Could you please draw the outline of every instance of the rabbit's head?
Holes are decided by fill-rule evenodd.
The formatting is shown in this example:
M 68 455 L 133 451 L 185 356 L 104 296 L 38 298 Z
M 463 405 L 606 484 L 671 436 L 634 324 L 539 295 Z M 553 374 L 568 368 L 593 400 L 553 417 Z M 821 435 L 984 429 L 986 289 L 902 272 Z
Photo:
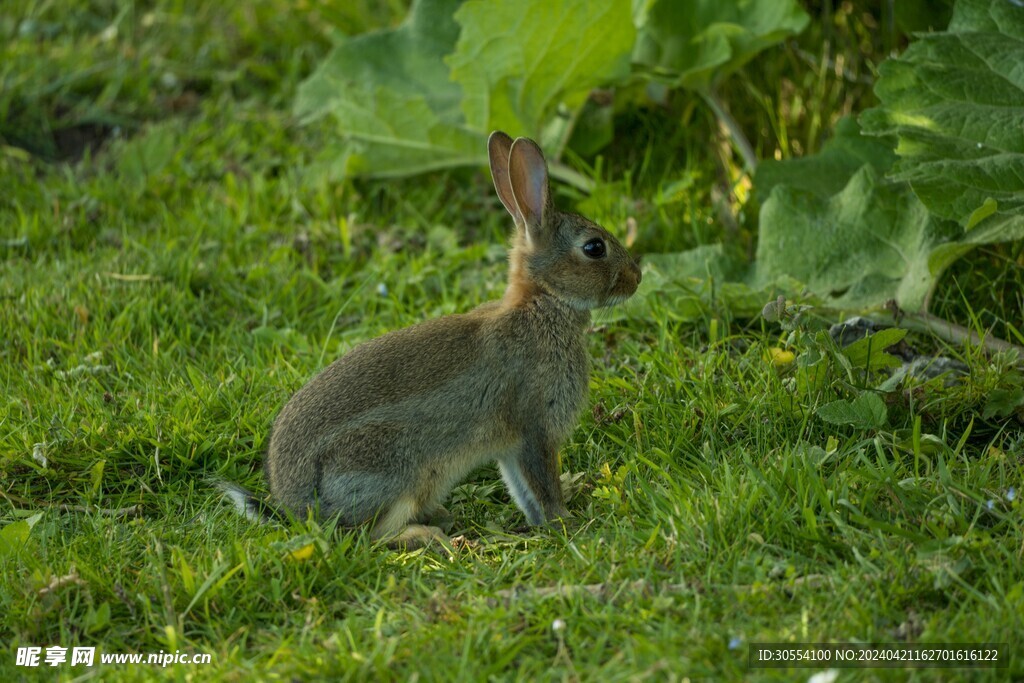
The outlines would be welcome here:
M 621 303 L 635 292 L 641 279 L 641 272 L 637 263 L 615 237 L 595 223 L 579 215 L 555 210 L 550 199 L 547 165 L 540 149 L 532 140 L 521 137 L 513 140 L 503 132 L 495 131 L 489 138 L 488 147 L 490 166 L 498 196 L 515 221 L 516 232 L 510 257 L 510 289 L 524 297 L 541 290 L 577 309 L 584 310 Z

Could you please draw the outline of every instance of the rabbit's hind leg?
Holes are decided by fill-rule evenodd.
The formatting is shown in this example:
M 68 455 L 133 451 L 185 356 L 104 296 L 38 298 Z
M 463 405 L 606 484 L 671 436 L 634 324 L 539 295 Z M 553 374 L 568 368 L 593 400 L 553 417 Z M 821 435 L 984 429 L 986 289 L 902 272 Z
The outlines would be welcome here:
M 419 507 L 414 497 L 404 496 L 396 501 L 378 520 L 371 533 L 374 538 L 385 541 L 389 548 L 410 550 L 427 546 L 434 542 L 438 542 L 447 547 L 451 543 L 445 533 L 438 527 L 419 524 L 410 524 L 419 514 Z
M 439 527 L 414 524 L 405 527 L 399 534 L 388 539 L 385 543 L 389 548 L 399 550 L 411 550 L 426 547 L 436 543 L 450 550 L 451 542 L 447 535 Z
M 430 510 L 425 509 L 421 510 L 415 521 L 415 523 L 438 527 L 447 534 L 449 533 L 454 525 L 454 517 L 452 513 L 443 506 L 439 505 Z

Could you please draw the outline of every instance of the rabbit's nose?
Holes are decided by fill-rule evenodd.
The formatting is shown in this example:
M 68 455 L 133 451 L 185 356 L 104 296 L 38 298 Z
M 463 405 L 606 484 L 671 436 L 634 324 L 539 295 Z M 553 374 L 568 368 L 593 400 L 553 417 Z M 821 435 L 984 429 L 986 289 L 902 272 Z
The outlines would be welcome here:
M 635 273 L 637 284 L 639 285 L 642 280 L 642 271 L 638 260 L 634 259 L 632 263 L 634 273 Z

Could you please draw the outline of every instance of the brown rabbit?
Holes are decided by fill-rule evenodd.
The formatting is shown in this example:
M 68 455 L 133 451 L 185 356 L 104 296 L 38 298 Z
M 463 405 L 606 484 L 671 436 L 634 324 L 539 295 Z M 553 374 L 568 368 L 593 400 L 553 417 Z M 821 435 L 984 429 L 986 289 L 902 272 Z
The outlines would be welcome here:
M 612 235 L 583 216 L 556 211 L 551 204 L 546 163 L 538 146 L 531 140 L 493 132 L 488 141 L 490 168 L 499 198 L 516 223 L 505 296 L 466 313 L 429 320 L 361 344 L 323 370 L 287 402 L 274 423 L 265 469 L 274 502 L 300 515 L 311 509 L 324 519 L 337 514 L 345 526 L 373 522 L 372 535 L 396 545 L 415 546 L 446 537 L 438 527 L 424 525 L 444 510 L 441 506 L 451 489 L 481 464 L 496 460 L 511 494 L 531 524 L 539 525 L 566 514 L 560 480 L 558 450 L 575 425 L 587 395 L 589 358 L 584 340 L 592 308 L 620 303 L 635 293 L 642 275 L 636 262 Z M 246 491 L 229 485 L 228 494 L 250 517 L 266 513 Z

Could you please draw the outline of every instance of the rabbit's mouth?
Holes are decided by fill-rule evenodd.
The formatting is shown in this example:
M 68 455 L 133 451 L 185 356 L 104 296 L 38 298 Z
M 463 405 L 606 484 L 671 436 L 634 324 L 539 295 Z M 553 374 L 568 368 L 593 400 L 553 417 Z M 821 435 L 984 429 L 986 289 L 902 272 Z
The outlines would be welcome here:
M 605 294 L 602 306 L 608 306 L 622 303 L 629 299 L 638 289 L 642 276 L 639 268 L 632 270 L 623 270 L 619 271 Z

